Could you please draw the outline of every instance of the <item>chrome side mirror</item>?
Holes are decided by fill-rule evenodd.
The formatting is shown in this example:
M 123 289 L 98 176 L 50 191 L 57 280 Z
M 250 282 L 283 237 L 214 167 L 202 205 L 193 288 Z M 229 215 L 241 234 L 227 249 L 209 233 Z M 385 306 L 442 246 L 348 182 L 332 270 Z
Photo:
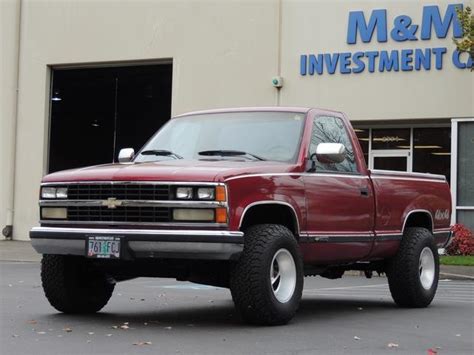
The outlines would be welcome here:
M 315 155 L 318 161 L 325 164 L 334 163 L 340 163 L 344 161 L 346 157 L 346 150 L 344 145 L 339 143 L 321 143 L 317 146 Z
M 126 163 L 131 162 L 135 154 L 135 152 L 133 148 L 123 148 L 125 149 L 121 149 L 119 153 L 118 158 L 119 163 Z

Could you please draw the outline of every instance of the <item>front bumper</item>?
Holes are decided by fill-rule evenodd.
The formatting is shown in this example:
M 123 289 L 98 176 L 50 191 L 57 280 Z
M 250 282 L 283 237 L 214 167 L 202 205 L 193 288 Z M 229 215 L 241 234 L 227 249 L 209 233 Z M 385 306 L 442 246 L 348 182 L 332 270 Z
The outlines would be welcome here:
M 122 258 L 126 259 L 143 258 L 180 258 L 228 260 L 236 258 L 243 251 L 243 232 L 219 231 L 189 230 L 110 229 L 43 227 L 35 227 L 30 232 L 31 243 L 35 250 L 41 254 L 78 255 L 86 256 L 86 242 L 89 237 L 106 236 L 120 238 L 122 247 Z

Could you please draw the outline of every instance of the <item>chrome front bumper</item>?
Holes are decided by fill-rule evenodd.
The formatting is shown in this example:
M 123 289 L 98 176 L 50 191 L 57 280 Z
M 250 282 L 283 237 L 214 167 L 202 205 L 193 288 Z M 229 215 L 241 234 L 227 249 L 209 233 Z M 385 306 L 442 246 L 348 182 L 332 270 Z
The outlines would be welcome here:
M 41 227 L 35 227 L 30 232 L 31 244 L 39 254 L 86 255 L 86 239 L 93 236 L 108 236 L 121 238 L 122 250 L 123 259 L 144 258 L 186 258 L 227 260 L 236 258 L 243 251 L 243 232 L 191 230 L 165 230 L 117 229 Z

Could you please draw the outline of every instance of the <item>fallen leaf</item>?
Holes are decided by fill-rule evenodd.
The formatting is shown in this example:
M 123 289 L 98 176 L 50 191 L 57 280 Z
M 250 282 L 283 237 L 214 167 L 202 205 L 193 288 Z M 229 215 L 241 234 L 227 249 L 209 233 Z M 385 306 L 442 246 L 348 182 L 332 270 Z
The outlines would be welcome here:
M 387 347 L 388 346 L 390 348 L 398 348 L 399 346 L 399 344 L 395 343 L 388 343 Z
M 28 320 L 27 323 L 30 324 L 37 324 L 37 321 L 35 320 Z
M 152 342 L 150 341 L 145 341 L 143 342 L 137 342 L 133 343 L 133 345 L 140 346 L 148 345 L 152 345 Z
M 354 340 L 361 340 L 361 338 L 357 336 L 354 336 Z
M 67 333 L 72 332 L 72 329 L 68 327 L 62 329 L 64 330 L 62 331 L 69 332 Z

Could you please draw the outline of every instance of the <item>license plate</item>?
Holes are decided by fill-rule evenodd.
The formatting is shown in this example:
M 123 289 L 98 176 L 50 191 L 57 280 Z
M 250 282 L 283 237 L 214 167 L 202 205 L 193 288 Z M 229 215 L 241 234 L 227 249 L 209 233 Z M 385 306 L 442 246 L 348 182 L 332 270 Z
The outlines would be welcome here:
M 105 258 L 112 259 L 120 258 L 120 237 L 104 236 L 89 236 L 87 240 L 87 257 L 92 258 Z

